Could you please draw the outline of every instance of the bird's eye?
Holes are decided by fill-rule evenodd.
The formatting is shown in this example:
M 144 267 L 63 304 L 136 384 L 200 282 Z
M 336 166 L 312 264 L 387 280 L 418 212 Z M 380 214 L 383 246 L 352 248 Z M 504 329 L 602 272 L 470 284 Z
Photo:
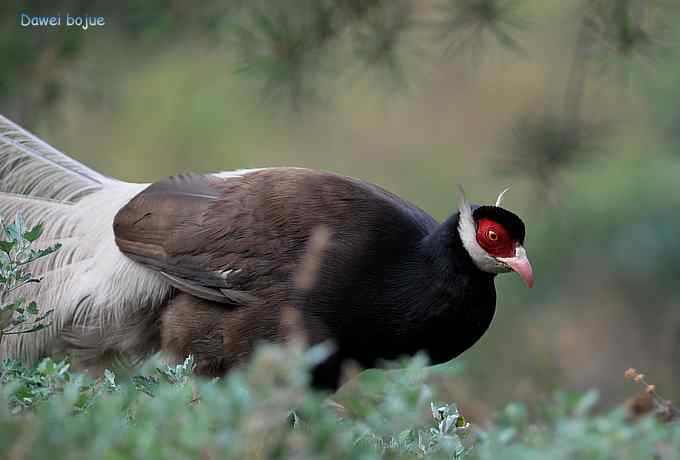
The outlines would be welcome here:
M 498 234 L 493 230 L 489 230 L 487 233 L 488 239 L 491 241 L 497 241 L 498 239 Z

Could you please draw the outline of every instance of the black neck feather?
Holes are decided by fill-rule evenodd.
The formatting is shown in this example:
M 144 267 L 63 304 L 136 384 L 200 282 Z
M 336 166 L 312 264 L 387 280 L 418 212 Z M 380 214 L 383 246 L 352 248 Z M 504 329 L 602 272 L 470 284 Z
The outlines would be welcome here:
M 458 231 L 459 219 L 459 214 L 456 213 L 443 222 L 431 233 L 423 239 L 422 246 L 422 254 L 430 261 L 437 272 L 443 275 L 450 275 L 456 273 L 464 273 L 468 272 L 479 271 L 464 247 Z
M 488 326 L 493 315 L 495 304 L 494 276 L 480 271 L 474 264 L 464 247 L 458 233 L 458 213 L 437 226 L 410 251 L 402 255 L 398 262 L 387 273 L 383 293 L 384 306 L 392 310 L 390 314 L 381 315 L 382 330 L 389 331 L 394 348 L 404 353 L 418 351 L 409 349 L 412 345 L 427 351 L 433 360 L 439 362 L 450 359 L 469 347 L 481 336 Z M 454 339 L 454 343 L 443 343 Z

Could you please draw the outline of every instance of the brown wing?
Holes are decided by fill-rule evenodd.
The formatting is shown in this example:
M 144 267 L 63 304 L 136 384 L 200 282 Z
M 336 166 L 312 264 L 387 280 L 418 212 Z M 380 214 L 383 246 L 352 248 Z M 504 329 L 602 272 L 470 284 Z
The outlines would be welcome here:
M 418 216 L 432 219 L 421 211 L 379 188 L 360 181 L 330 173 L 297 168 L 270 168 L 245 173 L 235 177 L 221 177 L 195 174 L 175 176 L 151 185 L 120 210 L 114 221 L 114 231 L 119 249 L 133 260 L 159 271 L 179 290 L 207 300 L 236 305 L 256 304 L 264 300 L 268 302 L 287 301 L 292 288 L 292 276 L 303 255 L 307 240 L 317 226 L 324 225 L 332 231 L 334 264 L 337 268 L 351 263 L 377 238 L 413 230 Z
M 114 220 L 114 232 L 117 244 L 121 251 L 133 260 L 157 270 L 166 277 L 171 284 L 180 290 L 204 299 L 220 302 L 240 304 L 257 300 L 246 293 L 231 289 L 223 273 L 210 262 L 210 255 L 203 250 L 199 240 L 205 237 L 206 212 L 223 194 L 221 187 L 223 180 L 213 176 L 186 174 L 171 177 L 153 184 L 138 195 L 119 211 Z

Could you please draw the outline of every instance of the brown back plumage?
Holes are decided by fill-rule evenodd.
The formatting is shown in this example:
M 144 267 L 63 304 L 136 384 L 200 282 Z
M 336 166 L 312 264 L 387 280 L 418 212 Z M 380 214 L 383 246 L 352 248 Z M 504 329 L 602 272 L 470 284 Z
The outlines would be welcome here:
M 186 175 L 175 176 L 150 186 L 121 209 L 114 221 L 115 242 L 123 253 L 132 259 L 162 273 L 178 289 L 203 299 L 229 304 L 246 305 L 265 300 L 286 301 L 291 288 L 292 274 L 300 260 L 305 244 L 315 227 L 323 225 L 333 230 L 337 244 L 351 242 L 356 248 L 371 242 L 361 240 L 371 236 L 362 226 L 371 226 L 372 221 L 350 226 L 346 218 L 356 212 L 374 211 L 382 216 L 389 215 L 389 206 L 403 203 L 400 199 L 377 187 L 335 174 L 298 168 L 271 168 L 243 174 L 239 179 L 221 179 L 214 176 Z M 395 220 L 400 215 L 395 211 Z

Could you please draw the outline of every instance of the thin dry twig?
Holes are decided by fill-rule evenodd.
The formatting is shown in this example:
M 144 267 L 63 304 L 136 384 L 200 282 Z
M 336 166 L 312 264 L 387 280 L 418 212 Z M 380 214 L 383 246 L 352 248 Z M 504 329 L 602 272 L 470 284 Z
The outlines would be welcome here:
M 295 284 L 298 289 L 302 291 L 307 291 L 311 289 L 316 282 L 324 254 L 330 242 L 331 232 L 326 226 L 321 225 L 316 227 L 313 231 L 309 239 L 305 253 L 303 257 L 299 268 L 295 276 Z
M 313 231 L 307 243 L 306 249 L 300 263 L 299 267 L 294 276 L 294 283 L 296 288 L 304 295 L 313 288 L 317 281 L 324 254 L 328 246 L 331 234 L 329 229 L 324 226 L 318 226 Z M 303 319 L 299 309 L 292 305 L 286 305 L 282 308 L 280 324 L 282 335 L 287 342 L 302 345 L 303 347 L 308 344 L 308 340 L 303 323 Z
M 631 411 L 634 416 L 640 416 L 648 413 L 655 409 L 660 419 L 665 422 L 677 421 L 680 420 L 680 411 L 674 407 L 671 401 L 664 398 L 657 392 L 656 385 L 648 383 L 643 374 L 638 372 L 635 368 L 629 368 L 624 372 L 624 377 L 644 386 L 644 393 L 633 399 L 630 406 Z

